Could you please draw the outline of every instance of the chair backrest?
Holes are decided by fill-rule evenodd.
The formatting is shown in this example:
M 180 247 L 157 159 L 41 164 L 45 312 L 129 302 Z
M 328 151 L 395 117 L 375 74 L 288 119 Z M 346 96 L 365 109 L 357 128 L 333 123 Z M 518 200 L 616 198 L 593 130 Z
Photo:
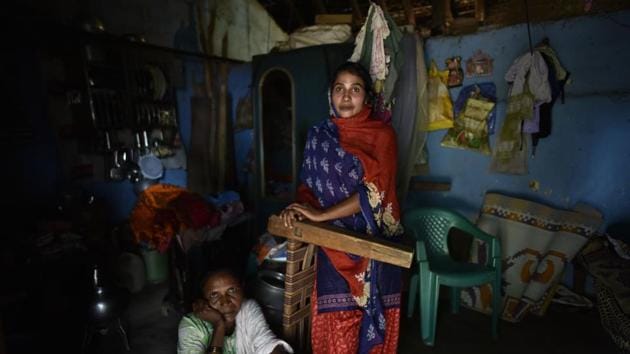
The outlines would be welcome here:
M 403 219 L 405 230 L 417 240 L 424 241 L 427 255 L 430 258 L 449 255 L 448 242 L 448 235 L 451 228 L 455 227 L 464 231 L 470 231 L 472 224 L 465 218 L 456 212 L 446 209 L 430 207 L 411 209 L 405 213 Z M 418 260 L 423 257 L 422 253 L 419 249 L 416 253 Z

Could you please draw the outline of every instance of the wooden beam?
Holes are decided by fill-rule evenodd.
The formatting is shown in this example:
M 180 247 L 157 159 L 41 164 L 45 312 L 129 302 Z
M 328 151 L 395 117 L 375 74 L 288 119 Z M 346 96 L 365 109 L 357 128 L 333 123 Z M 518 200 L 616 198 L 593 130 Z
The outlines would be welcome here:
M 451 26 L 453 24 L 454 20 L 453 14 L 452 11 L 451 1 L 449 0 L 443 0 L 445 10 L 444 15 L 444 23 L 447 28 Z
M 410 181 L 409 190 L 412 191 L 450 191 L 451 187 L 451 183 L 438 182 L 416 181 Z
M 303 18 L 292 0 L 285 0 L 286 5 L 289 7 L 289 11 L 290 13 L 289 17 L 290 19 L 293 13 L 297 22 L 299 26 L 297 27 L 303 27 L 305 24 Z
M 401 267 L 410 268 L 413 256 L 413 248 L 385 240 L 322 223 L 304 222 L 295 222 L 293 228 L 285 227 L 282 220 L 279 216 L 273 215 L 268 219 L 267 231 L 274 235 L 350 253 L 356 255 L 399 266 Z
M 411 0 L 402 0 L 402 2 L 404 9 L 407 21 L 407 24 L 415 28 L 416 24 L 416 20 L 414 11 Z
M 316 14 L 326 14 L 327 12 L 327 11 L 322 0 L 313 0 L 312 2 L 315 10 L 316 12 Z
M 363 22 L 363 17 L 357 0 L 350 0 L 352 7 L 353 12 L 354 24 L 358 26 L 361 26 Z
M 388 10 L 386 2 L 386 0 L 378 0 L 377 3 L 381 8 L 382 8 L 383 12 L 387 12 Z
M 351 24 L 353 18 L 352 14 L 319 14 L 315 16 L 315 24 L 319 25 L 322 24 Z
M 453 17 L 451 9 L 451 0 L 432 0 L 432 19 L 431 21 L 433 29 L 438 29 L 446 33 L 453 22 Z
M 481 24 L 485 22 L 485 1 L 483 0 L 475 0 L 475 18 L 477 22 Z

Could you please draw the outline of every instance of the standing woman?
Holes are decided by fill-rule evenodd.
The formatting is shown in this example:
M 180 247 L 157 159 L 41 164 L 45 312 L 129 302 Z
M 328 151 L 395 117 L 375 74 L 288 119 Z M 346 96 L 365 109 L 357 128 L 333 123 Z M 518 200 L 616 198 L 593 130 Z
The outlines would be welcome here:
M 365 233 L 392 241 L 399 241 L 402 235 L 402 228 L 399 221 L 399 206 L 396 196 L 396 164 L 397 150 L 395 133 L 390 125 L 372 117 L 373 90 L 369 73 L 358 63 L 346 62 L 335 71 L 330 87 L 331 117 L 311 128 L 307 136 L 297 201 L 283 210 L 281 216 L 286 226 L 292 227 L 293 221 L 306 219 L 318 222 L 325 222 L 357 232 Z M 396 353 L 399 334 L 401 275 L 400 268 L 340 251 L 320 247 L 317 256 L 316 284 L 314 288 L 312 302 L 312 330 L 311 337 L 313 353 Z

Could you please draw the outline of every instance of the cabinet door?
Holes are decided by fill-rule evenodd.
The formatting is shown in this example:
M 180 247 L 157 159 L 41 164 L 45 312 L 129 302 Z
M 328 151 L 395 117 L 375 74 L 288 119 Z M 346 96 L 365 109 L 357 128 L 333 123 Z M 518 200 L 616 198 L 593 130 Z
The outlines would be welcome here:
M 352 44 L 337 44 L 304 48 L 288 52 L 265 55 L 255 57 L 253 63 L 254 103 L 254 123 L 257 173 L 256 178 L 256 207 L 257 223 L 260 233 L 265 229 L 268 216 L 278 212 L 295 199 L 295 192 L 299 183 L 299 176 L 307 131 L 315 124 L 327 118 L 329 113 L 327 94 L 331 74 L 337 66 L 348 59 L 352 52 Z
M 259 182 L 262 198 L 269 199 L 276 199 L 286 202 L 292 201 L 296 181 L 295 150 L 294 137 L 295 129 L 293 80 L 287 71 L 279 68 L 272 68 L 263 76 L 260 88 L 262 101 L 261 132 L 261 178 Z

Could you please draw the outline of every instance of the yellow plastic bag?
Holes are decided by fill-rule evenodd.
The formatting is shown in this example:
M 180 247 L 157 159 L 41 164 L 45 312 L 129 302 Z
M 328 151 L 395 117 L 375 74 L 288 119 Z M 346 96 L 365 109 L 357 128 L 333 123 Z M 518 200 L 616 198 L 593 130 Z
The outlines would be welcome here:
M 427 131 L 431 131 L 443 129 L 447 129 L 453 127 L 453 106 L 448 89 L 446 85 L 449 72 L 448 70 L 440 71 L 434 61 L 432 61 L 429 71 L 428 79 L 429 123 L 427 127 Z

